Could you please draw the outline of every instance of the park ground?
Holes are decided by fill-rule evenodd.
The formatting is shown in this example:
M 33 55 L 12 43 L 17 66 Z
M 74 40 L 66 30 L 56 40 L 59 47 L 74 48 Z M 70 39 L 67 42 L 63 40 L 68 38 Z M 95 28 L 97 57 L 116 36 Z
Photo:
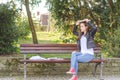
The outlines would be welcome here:
M 32 75 L 34 76 L 28 76 L 27 80 L 70 80 L 68 79 L 72 76 L 68 75 L 44 75 L 36 76 Z M 79 75 L 79 79 L 77 80 L 100 80 L 99 77 L 95 77 L 88 75 L 85 76 L 84 74 L 84 76 L 82 75 L 83 76 Z M 104 80 L 120 80 L 120 76 L 118 75 L 105 75 L 103 76 Z M 0 80 L 23 80 L 23 76 L 18 76 L 10 77 L 6 76 L 8 77 L 0 77 Z

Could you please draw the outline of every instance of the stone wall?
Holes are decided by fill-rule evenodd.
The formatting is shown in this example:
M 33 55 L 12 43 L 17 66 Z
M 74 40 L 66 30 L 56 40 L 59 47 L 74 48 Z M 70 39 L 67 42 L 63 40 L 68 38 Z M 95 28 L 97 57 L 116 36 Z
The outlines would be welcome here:
M 29 63 L 31 64 L 27 64 L 27 74 L 30 75 L 51 74 L 65 74 L 65 73 L 69 68 L 70 64 L 68 63 L 48 63 L 50 64 L 46 63 L 35 63 L 37 64 Z M 22 58 L 14 57 L 0 57 L 0 76 L 9 76 L 18 75 L 16 76 L 21 75 L 23 75 L 24 68 L 23 67 L 24 65 L 18 61 Z M 120 58 L 109 58 L 111 59 L 107 59 L 107 63 L 104 63 L 103 72 L 103 74 L 109 75 L 110 74 L 116 75 L 120 75 Z M 79 63 L 79 74 L 92 74 L 92 73 L 94 69 L 95 63 Z M 100 68 L 100 66 L 98 66 L 97 70 L 97 74 L 99 74 Z

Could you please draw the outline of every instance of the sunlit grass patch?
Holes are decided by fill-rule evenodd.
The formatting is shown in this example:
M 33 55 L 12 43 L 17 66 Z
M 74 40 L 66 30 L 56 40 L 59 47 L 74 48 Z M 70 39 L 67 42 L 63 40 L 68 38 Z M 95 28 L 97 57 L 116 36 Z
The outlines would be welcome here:
M 37 33 L 38 43 L 41 44 L 48 44 L 61 43 L 60 36 L 62 35 L 59 33 L 45 32 L 35 32 Z M 21 44 L 32 44 L 33 43 L 32 40 L 32 34 L 30 34 L 27 39 L 20 39 L 18 43 Z

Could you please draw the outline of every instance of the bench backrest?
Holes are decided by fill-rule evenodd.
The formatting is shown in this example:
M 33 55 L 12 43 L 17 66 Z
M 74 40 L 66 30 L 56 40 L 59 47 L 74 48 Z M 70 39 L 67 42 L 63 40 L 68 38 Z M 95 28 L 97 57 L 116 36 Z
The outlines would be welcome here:
M 77 49 L 77 45 L 75 44 L 21 44 L 20 47 L 20 53 L 26 54 L 35 53 L 70 53 L 74 51 L 75 51 L 79 50 Z M 96 46 L 96 48 L 94 48 L 95 53 L 99 53 L 101 49 L 99 46 Z

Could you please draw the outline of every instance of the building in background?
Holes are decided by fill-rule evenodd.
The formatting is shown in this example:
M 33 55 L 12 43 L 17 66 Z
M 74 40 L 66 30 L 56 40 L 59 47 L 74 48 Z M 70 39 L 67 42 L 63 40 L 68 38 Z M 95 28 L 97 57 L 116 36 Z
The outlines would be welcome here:
M 49 18 L 49 12 L 43 13 L 41 15 L 41 12 L 37 11 L 32 14 L 33 20 L 35 27 L 37 27 L 36 31 L 37 30 L 38 32 L 38 29 L 41 30 L 49 32 L 50 30 L 50 25 L 49 27 L 50 21 L 49 22 L 50 18 L 49 20 L 50 16 Z
M 49 26 L 49 14 L 47 13 L 43 14 L 41 14 L 40 17 L 40 25 L 43 26 Z

